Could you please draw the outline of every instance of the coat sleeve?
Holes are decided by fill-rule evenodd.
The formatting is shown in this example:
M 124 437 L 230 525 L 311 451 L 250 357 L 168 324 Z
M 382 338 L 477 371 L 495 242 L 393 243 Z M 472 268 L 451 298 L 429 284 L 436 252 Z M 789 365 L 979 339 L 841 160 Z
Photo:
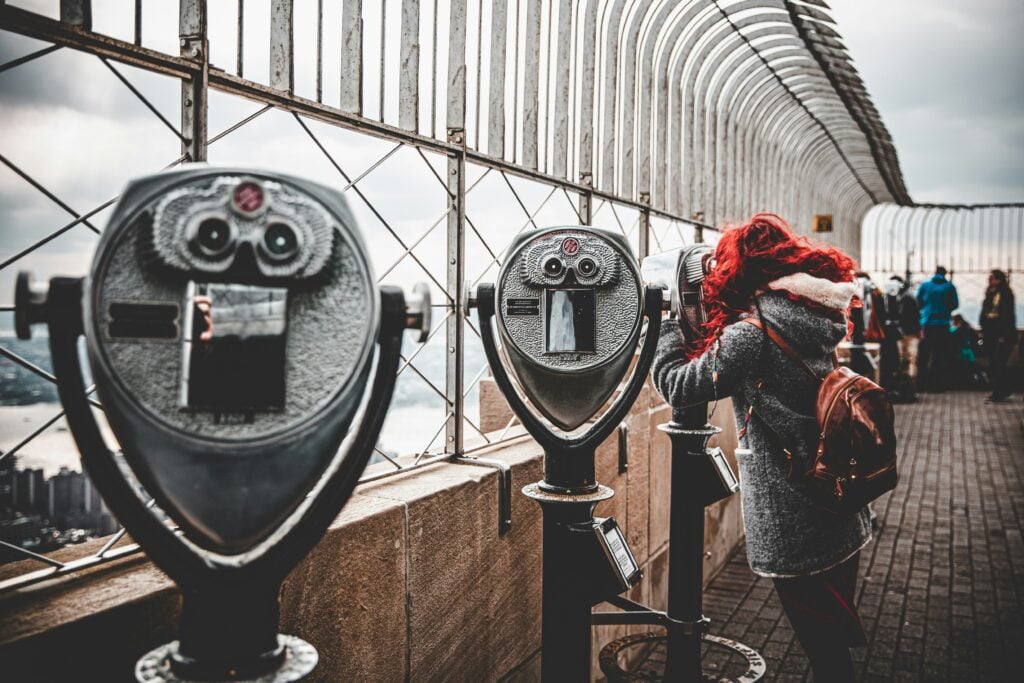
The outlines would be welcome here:
M 738 323 L 727 327 L 719 339 L 717 355 L 714 346 L 698 357 L 687 361 L 683 348 L 683 336 L 677 320 L 665 320 L 662 325 L 657 352 L 651 369 L 655 387 L 664 400 L 675 409 L 698 403 L 712 401 L 734 395 L 747 377 L 754 372 L 764 345 L 762 331 L 750 324 Z

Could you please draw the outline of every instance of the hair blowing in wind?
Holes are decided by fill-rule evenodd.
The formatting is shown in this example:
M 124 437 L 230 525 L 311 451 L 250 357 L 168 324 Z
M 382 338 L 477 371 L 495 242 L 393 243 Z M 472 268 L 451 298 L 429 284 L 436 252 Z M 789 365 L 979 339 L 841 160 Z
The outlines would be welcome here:
M 703 353 L 721 333 L 725 327 L 737 321 L 740 315 L 748 311 L 754 296 L 771 282 L 787 275 L 803 273 L 837 282 L 852 282 L 857 265 L 855 261 L 840 250 L 830 245 L 813 243 L 805 237 L 796 235 L 784 219 L 773 213 L 758 213 L 743 224 L 726 229 L 718 243 L 715 252 L 715 265 L 703 284 L 708 316 L 705 337 L 695 348 L 694 357 Z M 820 310 L 829 310 L 797 295 L 788 295 Z

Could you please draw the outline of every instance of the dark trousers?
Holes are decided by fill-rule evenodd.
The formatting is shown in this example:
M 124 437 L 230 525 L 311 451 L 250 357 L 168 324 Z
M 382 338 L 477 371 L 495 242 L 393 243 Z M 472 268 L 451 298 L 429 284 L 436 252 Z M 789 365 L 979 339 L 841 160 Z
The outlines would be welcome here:
M 985 339 L 985 345 L 989 359 L 989 374 L 993 398 L 1000 399 L 1008 397 L 1012 392 L 1011 384 L 1007 366 L 1015 341 L 1009 338 L 993 335 L 991 340 Z
M 899 388 L 899 380 L 900 358 L 898 342 L 898 338 L 894 338 L 887 335 L 880 345 L 880 352 L 879 373 L 881 386 L 887 390 L 892 391 Z
M 930 325 L 923 327 L 923 335 L 918 348 L 918 388 L 922 390 L 943 391 L 947 388 L 952 371 L 950 342 L 951 336 L 947 325 Z
M 859 552 L 843 563 L 825 572 L 805 577 L 774 579 L 775 587 L 785 612 L 811 665 L 815 683 L 845 683 L 855 680 L 849 647 L 866 645 L 866 638 L 854 602 Z

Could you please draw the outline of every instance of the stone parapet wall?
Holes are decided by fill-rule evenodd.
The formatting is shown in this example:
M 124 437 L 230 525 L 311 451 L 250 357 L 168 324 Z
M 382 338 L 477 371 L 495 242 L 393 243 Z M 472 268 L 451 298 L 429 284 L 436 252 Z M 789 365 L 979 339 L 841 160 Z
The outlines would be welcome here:
M 510 464 L 513 478 L 512 529 L 502 537 L 497 533 L 499 478 L 494 468 L 446 462 L 361 486 L 321 542 L 292 573 L 282 588 L 282 629 L 311 641 L 321 653 L 315 681 L 527 681 L 539 679 L 541 568 L 541 516 L 539 506 L 518 493 L 523 485 L 541 479 L 543 453 L 531 439 L 520 437 L 476 454 Z M 172 638 L 179 602 L 175 586 L 142 557 L 135 557 L 0 597 L 0 672 L 4 680 L 129 679 L 134 660 L 147 649 Z M 666 607 L 670 464 L 669 441 L 656 425 L 670 420 L 670 412 L 648 385 L 628 417 L 628 468 L 620 473 L 618 435 L 614 435 L 597 450 L 597 478 L 617 492 L 596 509 L 599 516 L 614 516 L 623 528 L 645 575 L 630 597 L 661 609 Z M 705 581 L 721 568 L 743 535 L 738 495 L 709 508 L 706 519 Z M 509 423 L 501 397 L 487 381 L 482 388 L 481 422 L 497 432 Z M 723 400 L 712 420 L 724 429 L 720 444 L 732 458 L 736 433 L 730 404 Z M 650 630 L 645 627 L 600 627 L 594 629 L 595 677 L 596 655 L 602 645 L 628 632 Z M 24 569 L 9 565 L 0 570 L 0 577 Z M 61 551 L 70 555 L 91 550 L 80 547 Z

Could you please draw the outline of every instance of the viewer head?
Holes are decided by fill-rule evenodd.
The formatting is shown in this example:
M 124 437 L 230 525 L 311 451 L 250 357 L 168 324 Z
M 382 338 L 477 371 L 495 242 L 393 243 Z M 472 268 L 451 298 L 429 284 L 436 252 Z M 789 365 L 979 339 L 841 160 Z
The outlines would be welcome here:
M 990 288 L 1000 288 L 1005 287 L 1008 283 L 1008 278 L 1005 272 L 999 269 L 994 269 L 989 273 L 988 284 Z
M 961 314 L 957 313 L 952 316 L 952 322 L 954 326 L 959 327 L 964 326 L 966 322 Z
M 947 269 L 943 266 L 940 265 L 936 267 L 935 274 L 938 275 L 945 277 L 947 274 Z
M 853 282 L 856 263 L 838 248 L 825 244 L 814 244 L 805 237 L 795 235 L 785 220 L 775 214 L 762 213 L 754 215 L 747 223 L 726 229 L 719 240 L 715 252 L 716 265 L 703 284 L 708 313 L 707 334 L 703 347 L 696 350 L 699 354 L 716 339 L 724 327 L 738 320 L 739 315 L 749 309 L 755 293 L 765 288 L 769 282 L 794 273 L 804 273 L 836 282 Z

